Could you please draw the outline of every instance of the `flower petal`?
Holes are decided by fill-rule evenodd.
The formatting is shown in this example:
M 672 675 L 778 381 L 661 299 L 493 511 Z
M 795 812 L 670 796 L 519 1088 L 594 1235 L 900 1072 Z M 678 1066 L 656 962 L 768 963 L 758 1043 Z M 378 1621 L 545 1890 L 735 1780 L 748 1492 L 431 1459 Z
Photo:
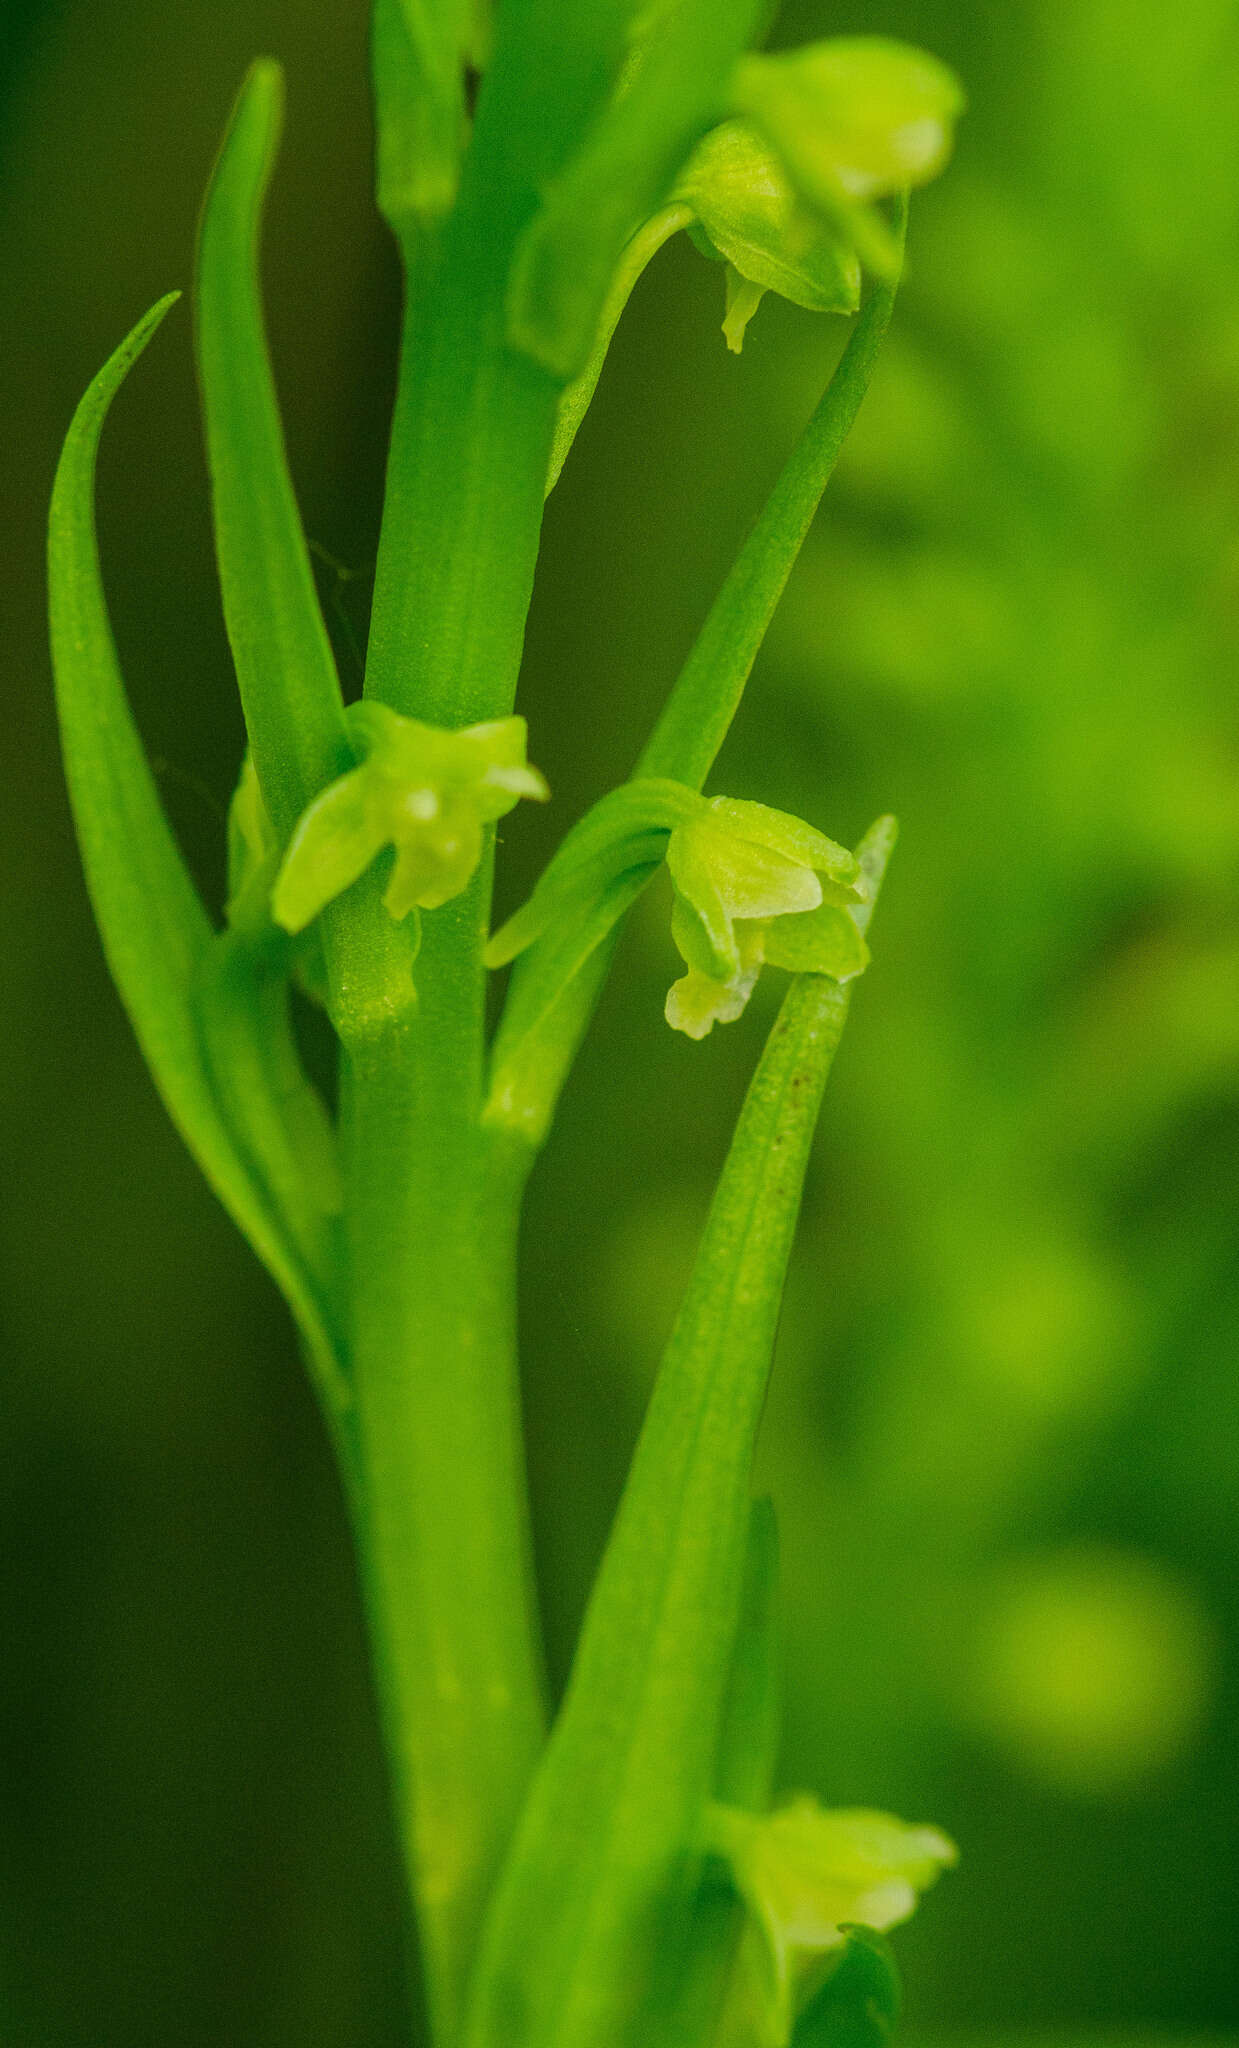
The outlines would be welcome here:
M 715 833 L 703 838 L 701 824 L 694 820 L 675 828 L 669 838 L 666 859 L 677 896 L 673 908 L 673 935 L 689 967 L 696 966 L 702 971 L 726 979 L 738 969 L 739 960 L 730 913 L 716 879 L 714 863 L 716 855 Z M 680 940 L 683 933 L 690 950 Z
M 272 915 L 288 932 L 300 932 L 330 901 L 358 880 L 385 843 L 390 833 L 383 805 L 376 804 L 370 778 L 365 767 L 353 770 L 329 785 L 304 813 L 292 835 L 272 892 Z
M 760 963 L 748 973 L 739 975 L 730 982 L 721 982 L 692 970 L 674 983 L 668 993 L 665 1005 L 666 1020 L 671 1027 L 698 1041 L 708 1035 L 716 1022 L 725 1023 L 736 1020 L 743 1012 L 758 978 Z
M 793 971 L 827 975 L 842 983 L 862 973 L 870 960 L 867 944 L 847 910 L 827 902 L 806 913 L 773 919 L 765 930 L 765 957 L 770 964 Z
M 840 883 L 851 884 L 858 875 L 858 863 L 850 851 L 798 818 L 755 802 L 724 797 L 710 799 L 708 808 L 714 820 L 739 837 L 764 847 L 799 865 L 811 868 Z
M 396 861 L 383 901 L 392 917 L 399 920 L 413 908 L 435 909 L 464 892 L 479 863 L 482 849 L 482 822 L 468 799 L 457 799 L 444 807 L 435 821 L 403 831 L 396 840 Z
M 728 829 L 719 830 L 711 821 L 704 821 L 690 829 L 695 833 L 701 856 L 708 864 L 716 889 L 730 918 L 759 919 L 812 910 L 822 902 L 821 886 L 812 867 L 788 858 L 757 841 L 740 837 Z

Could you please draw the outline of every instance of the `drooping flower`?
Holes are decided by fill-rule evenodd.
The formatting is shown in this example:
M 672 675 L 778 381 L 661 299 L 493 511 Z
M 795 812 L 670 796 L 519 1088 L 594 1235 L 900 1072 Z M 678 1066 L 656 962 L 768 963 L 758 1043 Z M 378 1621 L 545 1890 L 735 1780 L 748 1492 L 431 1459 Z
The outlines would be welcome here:
M 798 819 L 753 802 L 717 797 L 671 832 L 666 858 L 673 885 L 672 936 L 688 971 L 669 991 L 665 1013 L 671 1026 L 699 1040 L 718 1022 L 732 1021 L 742 1013 L 764 963 L 848 980 L 863 971 L 869 957 L 864 939 L 848 907 L 862 901 L 858 866 L 852 853 Z
M 775 54 L 751 53 L 739 60 L 733 80 L 733 110 L 754 124 L 776 154 L 788 178 L 804 200 L 879 274 L 893 276 L 898 270 L 899 248 L 872 202 L 926 182 L 937 174 L 949 155 L 964 96 L 958 80 L 946 66 L 917 48 L 884 37 L 837 37 Z
M 273 917 L 289 932 L 300 931 L 333 899 L 356 881 L 386 846 L 395 849 L 395 861 L 383 900 L 391 916 L 399 921 L 414 909 L 436 909 L 465 890 L 481 859 L 485 826 L 508 813 L 523 796 L 545 801 L 549 793 L 543 776 L 526 762 L 526 721 L 516 716 L 451 731 L 406 718 L 378 703 L 366 701 L 349 710 L 350 733 L 366 759 L 324 789 L 296 824 L 271 896 Z
M 809 310 L 851 314 L 860 301 L 860 267 L 854 252 L 801 200 L 772 149 L 749 123 L 732 119 L 708 132 L 681 172 L 673 197 L 693 210 L 690 236 L 703 253 L 726 264 L 727 310 L 722 329 L 731 350 L 740 352 L 746 327 L 767 289 Z

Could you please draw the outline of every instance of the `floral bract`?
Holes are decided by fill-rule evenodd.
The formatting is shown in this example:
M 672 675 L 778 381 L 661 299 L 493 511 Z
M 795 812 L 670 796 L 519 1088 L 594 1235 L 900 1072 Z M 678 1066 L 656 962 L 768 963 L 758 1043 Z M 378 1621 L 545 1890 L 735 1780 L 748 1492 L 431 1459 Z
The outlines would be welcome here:
M 356 881 L 385 847 L 394 847 L 396 858 L 383 902 L 397 921 L 416 908 L 434 909 L 463 892 L 481 860 L 484 827 L 506 814 L 524 796 L 544 801 L 549 792 L 543 777 L 525 761 L 526 724 L 517 716 L 450 731 L 402 716 L 369 700 L 353 707 L 348 715 L 352 737 L 367 758 L 332 784 L 307 808 L 294 831 L 277 878 L 272 899 L 272 916 L 291 933 L 302 929 L 330 901 Z
M 717 797 L 705 804 L 700 815 L 672 830 L 666 857 L 674 888 L 672 935 L 688 970 L 667 994 L 666 1017 L 673 1028 L 700 1039 L 718 1022 L 732 1021 L 742 1013 L 764 962 L 847 981 L 863 970 L 869 957 L 865 942 L 847 906 L 861 901 L 856 860 L 846 849 L 793 817 L 756 803 Z

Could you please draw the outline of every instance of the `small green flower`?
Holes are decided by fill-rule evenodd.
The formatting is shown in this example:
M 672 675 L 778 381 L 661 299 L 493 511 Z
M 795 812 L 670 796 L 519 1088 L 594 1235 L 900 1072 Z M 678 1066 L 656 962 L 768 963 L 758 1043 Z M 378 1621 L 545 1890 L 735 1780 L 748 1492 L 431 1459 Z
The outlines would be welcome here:
M 754 123 L 776 153 L 796 191 L 880 274 L 892 274 L 898 268 L 898 251 L 872 201 L 927 182 L 941 170 L 950 152 L 955 124 L 965 101 L 959 81 L 947 67 L 917 48 L 883 37 L 842 37 L 771 55 L 749 54 L 738 63 L 733 84 L 733 110 Z
M 403 717 L 381 704 L 367 701 L 350 708 L 351 736 L 367 758 L 326 788 L 307 809 L 294 830 L 275 884 L 271 906 L 274 919 L 291 933 L 303 929 L 328 903 L 353 884 L 386 846 L 395 849 L 395 861 L 383 901 L 393 919 L 404 919 L 414 908 L 436 909 L 465 890 L 482 857 L 484 828 L 510 811 L 522 796 L 544 801 L 549 793 L 543 777 L 526 762 L 526 721 L 515 716 L 451 731 Z
M 732 1021 L 742 1013 L 764 963 L 849 980 L 862 971 L 868 960 L 867 946 L 847 906 L 861 901 L 858 864 L 848 851 L 798 819 L 756 803 L 717 797 L 671 832 L 666 857 L 674 889 L 672 936 L 688 970 L 667 994 L 666 1015 L 671 1026 L 699 1040 L 718 1022 Z
M 765 1817 L 722 1805 L 710 1809 L 710 1846 L 726 1860 L 760 1938 L 767 2040 L 782 2041 L 790 2036 L 799 1992 L 822 1966 L 843 1956 L 849 1926 L 858 1925 L 884 1932 L 912 1916 L 921 1893 L 958 1860 L 955 1845 L 937 1827 L 909 1825 L 886 1813 L 862 1809 L 825 1810 L 812 1797 L 801 1795 Z
M 747 325 L 767 289 L 811 311 L 855 313 L 860 297 L 860 267 L 854 252 L 825 226 L 820 216 L 802 202 L 774 152 L 748 123 L 734 119 L 715 128 L 700 142 L 679 178 L 672 198 L 691 208 L 695 219 L 688 233 L 703 253 L 727 265 L 727 311 L 723 326 L 729 348 L 739 353 Z

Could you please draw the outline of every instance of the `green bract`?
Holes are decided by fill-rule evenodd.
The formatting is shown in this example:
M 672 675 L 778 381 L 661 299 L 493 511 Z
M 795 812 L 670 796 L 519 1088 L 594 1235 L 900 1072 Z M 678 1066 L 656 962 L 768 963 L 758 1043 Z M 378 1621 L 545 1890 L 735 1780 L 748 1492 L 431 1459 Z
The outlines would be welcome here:
M 367 752 L 364 762 L 329 785 L 305 812 L 294 830 L 274 885 L 271 908 L 276 921 L 291 933 L 302 930 L 331 900 L 355 883 L 385 847 L 394 847 L 396 858 L 383 900 L 391 916 L 399 921 L 415 908 L 435 909 L 464 891 L 481 860 L 484 827 L 508 813 L 523 796 L 545 801 L 549 793 L 543 777 L 525 761 L 526 725 L 520 717 L 488 721 L 452 732 L 401 716 L 381 704 L 365 702 L 351 709 L 347 720 L 355 742 Z
M 912 1916 L 920 1893 L 957 1860 L 956 1846 L 936 1827 L 910 1826 L 885 1813 L 862 1809 L 824 1810 L 814 1798 L 801 1795 L 764 1817 L 731 1807 L 714 1806 L 709 1817 L 710 1845 L 726 1860 L 759 1937 L 757 1971 L 765 1981 L 754 1999 L 762 2041 L 776 2048 L 789 2041 L 798 2003 L 823 1964 L 841 1961 L 853 1925 L 884 1932 Z
M 754 121 L 776 152 L 793 184 L 882 276 L 892 274 L 899 262 L 885 221 L 867 202 L 926 182 L 940 170 L 950 153 L 954 124 L 965 103 L 960 83 L 949 69 L 917 48 L 887 39 L 858 37 L 827 40 L 774 56 L 748 55 L 737 64 L 732 94 L 735 111 Z
M 728 306 L 723 330 L 730 347 L 738 353 L 747 323 L 767 289 L 809 310 L 852 314 L 860 302 L 860 266 L 853 251 L 824 225 L 820 215 L 804 205 L 772 150 L 747 122 L 729 121 L 714 129 L 697 148 L 677 182 L 674 198 L 691 208 L 695 222 L 691 237 L 703 252 L 727 264 Z

